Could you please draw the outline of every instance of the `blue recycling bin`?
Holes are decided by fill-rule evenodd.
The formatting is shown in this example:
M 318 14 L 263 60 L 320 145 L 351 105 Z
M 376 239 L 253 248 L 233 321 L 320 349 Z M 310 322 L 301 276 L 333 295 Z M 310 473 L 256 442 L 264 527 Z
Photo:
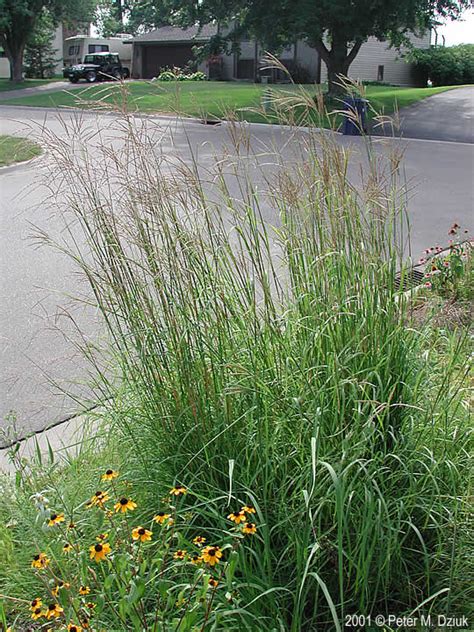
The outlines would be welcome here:
M 361 135 L 362 130 L 365 134 L 367 131 L 367 103 L 366 99 L 351 96 L 344 98 L 344 109 L 348 111 L 349 115 L 344 115 L 343 130 L 342 129 L 344 135 Z M 358 116 L 356 121 L 353 116 Z

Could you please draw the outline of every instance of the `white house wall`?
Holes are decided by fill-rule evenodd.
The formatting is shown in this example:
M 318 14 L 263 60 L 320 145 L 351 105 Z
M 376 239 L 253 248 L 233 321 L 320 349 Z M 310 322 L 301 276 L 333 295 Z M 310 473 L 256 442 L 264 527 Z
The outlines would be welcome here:
M 412 68 L 411 64 L 407 63 L 397 50 L 389 47 L 387 42 L 381 42 L 374 38 L 370 38 L 367 42 L 363 44 L 356 58 L 349 68 L 349 76 L 354 79 L 369 81 L 378 81 L 378 67 L 383 65 L 383 82 L 399 85 L 413 85 Z M 430 44 L 430 34 L 428 31 L 425 36 L 421 38 L 413 36 L 410 38 L 414 45 L 419 48 L 428 48 Z M 321 73 L 321 82 L 327 81 L 327 70 L 325 64 L 322 62 Z

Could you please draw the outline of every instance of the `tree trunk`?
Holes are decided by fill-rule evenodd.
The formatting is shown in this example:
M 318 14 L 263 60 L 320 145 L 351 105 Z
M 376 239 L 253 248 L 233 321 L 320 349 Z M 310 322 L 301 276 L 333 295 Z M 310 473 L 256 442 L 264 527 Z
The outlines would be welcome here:
M 362 44 L 362 40 L 357 40 L 348 53 L 349 44 L 345 38 L 338 36 L 338 34 L 332 34 L 331 38 L 332 44 L 331 49 L 328 49 L 322 40 L 316 41 L 315 46 L 320 56 L 323 60 L 327 68 L 328 82 L 328 94 L 331 96 L 341 96 L 346 92 L 343 78 L 347 76 L 351 64 L 354 60 L 358 53 Z
M 15 82 L 23 82 L 23 65 L 24 47 L 20 47 L 10 52 L 9 57 L 10 64 L 11 70 L 11 80 Z

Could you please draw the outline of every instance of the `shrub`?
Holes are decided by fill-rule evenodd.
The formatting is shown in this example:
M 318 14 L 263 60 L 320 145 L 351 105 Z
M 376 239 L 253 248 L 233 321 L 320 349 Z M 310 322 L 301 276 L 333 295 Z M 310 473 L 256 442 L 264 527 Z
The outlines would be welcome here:
M 157 80 L 166 82 L 171 81 L 202 81 L 208 79 L 205 73 L 198 71 L 193 73 L 187 74 L 183 72 L 180 69 L 176 68 L 172 70 L 167 70 L 160 73 Z
M 474 83 L 474 44 L 463 44 L 458 46 L 446 47 L 432 47 L 428 49 L 416 49 L 411 53 L 409 57 L 415 64 L 415 70 L 423 79 L 424 86 L 429 79 L 434 86 L 453 85 L 469 84 Z

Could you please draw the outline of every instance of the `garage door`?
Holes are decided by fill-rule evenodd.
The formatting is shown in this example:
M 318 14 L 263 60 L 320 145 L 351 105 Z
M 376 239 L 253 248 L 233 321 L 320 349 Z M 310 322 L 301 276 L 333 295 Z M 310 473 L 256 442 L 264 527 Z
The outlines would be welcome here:
M 192 45 L 152 45 L 148 46 L 143 46 L 143 77 L 149 79 L 157 76 L 162 69 L 169 68 L 175 66 L 182 68 L 189 62 L 194 60 Z

